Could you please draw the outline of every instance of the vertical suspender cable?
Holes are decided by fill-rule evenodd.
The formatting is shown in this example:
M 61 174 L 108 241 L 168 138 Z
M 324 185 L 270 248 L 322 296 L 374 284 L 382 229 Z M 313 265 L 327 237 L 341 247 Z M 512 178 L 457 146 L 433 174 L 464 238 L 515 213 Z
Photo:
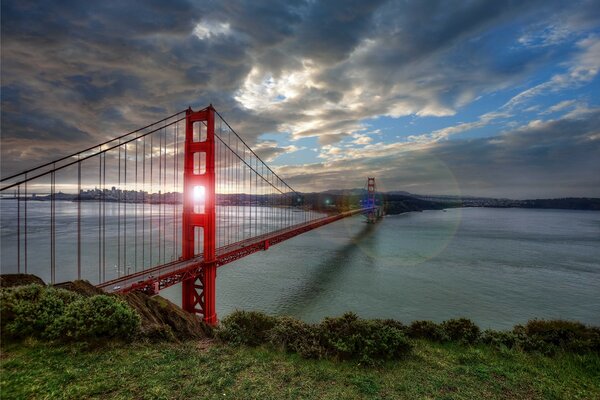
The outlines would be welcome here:
M 142 203 L 142 270 L 145 270 L 145 236 L 146 204 L 146 136 L 144 136 L 143 141 L 143 149 L 142 154 L 143 152 L 142 171 Z
M 238 232 L 237 239 L 238 243 L 240 240 L 240 228 L 239 224 L 240 218 L 240 180 L 239 174 L 240 162 L 239 158 L 236 161 L 236 218 L 236 231 Z M 238 148 L 239 144 L 239 140 L 236 140 L 236 153 L 239 157 L 239 149 Z
M 99 160 L 99 165 L 98 169 L 99 173 L 98 189 L 101 193 L 96 193 L 98 200 L 98 282 L 100 283 L 102 282 L 101 269 L 101 262 L 102 264 L 101 255 L 101 235 L 102 215 L 101 211 L 102 203 L 102 154 L 100 154 L 98 158 Z
M 21 203 L 20 196 L 20 184 L 17 188 L 17 243 L 17 272 L 21 274 L 21 231 L 20 214 L 21 216 L 20 207 L 20 201 Z
M 162 203 L 163 213 L 162 211 L 163 219 L 163 228 L 162 237 L 163 241 L 162 245 L 163 263 L 165 263 L 166 257 L 166 203 L 166 189 L 167 185 L 166 181 L 167 169 L 167 144 L 166 125 L 163 131 L 163 145 L 164 149 L 163 156 L 163 176 L 162 197 L 163 195 Z
M 103 164 L 102 179 L 103 179 L 102 186 L 102 281 L 105 282 L 106 280 L 106 157 L 107 153 L 105 152 L 102 156 L 103 160 Z
M 124 215 L 123 222 L 124 227 L 123 238 L 123 271 L 124 275 L 129 274 L 128 268 L 127 255 L 127 212 L 128 198 L 127 175 L 127 152 L 128 144 L 125 144 L 124 151 L 124 179 L 123 202 L 123 211 Z
M 27 275 L 28 271 L 28 253 L 27 248 L 28 240 L 28 222 L 27 218 L 28 214 L 28 186 L 26 181 L 24 184 L 24 190 L 25 194 L 24 195 L 25 199 L 24 210 L 24 271 Z M 27 180 L 27 174 L 25 174 L 25 179 Z
M 118 229 L 117 236 L 118 247 L 116 269 L 117 267 L 117 277 L 120 277 L 120 272 L 121 250 L 121 217 L 120 219 L 121 211 L 121 150 L 120 141 L 119 139 L 118 154 L 118 186 L 117 191 L 118 197 L 117 204 L 118 208 L 117 219 L 117 227 Z
M 54 284 L 56 279 L 55 274 L 55 173 L 54 169 L 51 173 L 51 228 L 50 226 L 51 234 L 51 283 Z M 53 163 L 53 170 L 55 166 Z
M 153 136 L 151 133 L 150 138 L 150 193 L 149 197 L 150 197 L 149 225 L 149 266 L 152 267 L 153 251 L 153 201 L 152 202 L 153 194 Z
M 174 196 L 175 196 L 173 205 L 174 211 L 174 218 L 173 222 L 174 228 L 174 257 L 176 260 L 179 253 L 178 237 L 179 225 L 178 221 L 179 209 L 179 161 L 178 150 L 179 128 L 179 123 L 175 123 L 175 139 L 174 172 L 174 177 L 175 185 Z
M 171 206 L 172 218 L 171 226 L 172 230 L 172 237 L 171 242 L 172 248 L 171 257 L 171 261 L 175 260 L 175 237 L 176 239 L 175 232 L 175 215 L 176 217 L 175 208 L 175 200 L 174 202 L 176 190 L 175 184 L 176 174 L 176 165 L 175 150 L 176 136 L 175 138 L 176 126 L 177 124 L 172 128 L 173 132 L 173 151 L 172 155 L 173 161 L 173 166 L 172 189 L 172 193 L 170 202 Z
M 78 182 L 77 197 L 78 201 L 77 206 L 77 279 L 80 280 L 81 278 L 81 201 L 82 203 L 81 194 L 81 161 L 79 161 L 77 165 L 78 165 Z M 78 160 L 80 157 L 78 154 Z
M 161 206 L 162 200 L 162 139 L 162 130 L 158 132 L 159 146 L 159 151 L 158 182 L 158 229 L 158 264 L 161 260 L 161 252 L 162 220 Z
M 138 205 L 139 201 L 138 182 L 138 145 L 139 139 L 136 138 L 135 143 L 135 180 L 134 189 L 135 193 L 134 200 L 134 272 L 137 272 L 138 256 L 137 258 L 138 238 Z

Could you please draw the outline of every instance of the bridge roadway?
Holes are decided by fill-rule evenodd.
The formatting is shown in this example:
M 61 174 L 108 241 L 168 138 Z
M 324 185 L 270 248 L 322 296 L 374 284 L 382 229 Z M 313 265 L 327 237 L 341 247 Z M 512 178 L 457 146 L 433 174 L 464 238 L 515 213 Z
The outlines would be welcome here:
M 181 282 L 185 279 L 198 276 L 205 263 L 201 254 L 191 259 L 176 261 L 144 270 L 108 281 L 97 286 L 108 292 L 127 292 L 135 290 L 139 290 L 155 295 L 158 291 Z M 218 267 L 222 266 L 256 252 L 266 250 L 271 246 L 301 234 L 320 227 L 357 214 L 368 212 L 372 208 L 363 208 L 348 211 L 299 224 L 280 230 L 261 235 L 232 244 L 218 248 L 216 252 L 217 256 L 215 261 Z

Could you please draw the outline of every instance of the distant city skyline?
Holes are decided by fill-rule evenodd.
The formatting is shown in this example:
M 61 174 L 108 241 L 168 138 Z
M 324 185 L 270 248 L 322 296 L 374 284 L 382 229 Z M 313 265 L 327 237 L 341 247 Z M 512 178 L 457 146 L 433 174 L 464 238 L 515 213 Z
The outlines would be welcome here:
M 214 2 L 178 0 L 174 3 L 88 2 L 35 2 L 6 0 L 1 2 L 1 123 L 2 127 L 1 176 L 6 176 L 82 149 L 191 106 L 197 109 L 212 103 L 270 166 L 299 192 L 361 188 L 367 176 L 375 176 L 382 191 L 402 190 L 413 193 L 522 199 L 600 196 L 600 8 L 595 0 L 559 1 L 380 1 Z

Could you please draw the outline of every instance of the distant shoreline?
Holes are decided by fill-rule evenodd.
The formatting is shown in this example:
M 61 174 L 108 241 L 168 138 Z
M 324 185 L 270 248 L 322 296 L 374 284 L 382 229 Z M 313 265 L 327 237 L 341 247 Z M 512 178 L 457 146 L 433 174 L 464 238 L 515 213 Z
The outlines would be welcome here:
M 514 200 L 508 199 L 483 198 L 467 197 L 463 198 L 443 196 L 426 196 L 406 194 L 396 194 L 382 193 L 381 200 L 384 206 L 386 214 L 399 214 L 411 211 L 436 210 L 455 208 L 514 208 L 600 211 L 600 198 L 569 198 Z M 94 198 L 84 198 L 78 199 L 77 195 L 58 192 L 55 196 L 55 201 L 84 202 L 94 202 L 103 201 L 111 203 L 136 204 L 182 204 L 181 200 L 177 198 L 179 194 L 170 193 L 149 195 L 144 199 L 129 199 L 125 200 L 112 197 L 108 197 L 104 199 Z M 333 211 L 337 205 L 344 204 L 345 208 L 350 204 L 359 204 L 360 195 L 354 193 L 350 194 L 319 194 L 312 200 L 305 203 L 310 204 L 322 204 L 321 197 L 330 199 L 331 205 L 327 207 L 328 211 Z M 243 194 L 231 194 L 227 195 L 219 195 L 221 201 L 227 203 L 240 200 L 236 197 L 244 198 L 242 206 L 270 205 L 267 203 L 263 204 L 262 195 L 254 196 Z M 20 201 L 34 201 L 39 202 L 52 201 L 49 195 L 19 197 Z M 10 197 L 0 197 L 0 200 L 17 200 L 16 196 Z M 309 194 L 305 197 L 311 197 L 315 194 Z M 160 196 L 166 196 L 164 201 Z

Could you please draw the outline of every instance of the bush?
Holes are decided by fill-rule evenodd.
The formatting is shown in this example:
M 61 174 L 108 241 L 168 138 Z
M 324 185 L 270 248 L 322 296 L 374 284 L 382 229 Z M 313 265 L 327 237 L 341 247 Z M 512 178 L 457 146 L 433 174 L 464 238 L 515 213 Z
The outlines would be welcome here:
M 406 332 L 408 336 L 412 338 L 427 339 L 433 341 L 442 342 L 448 340 L 448 338 L 445 332 L 439 325 L 432 321 L 414 321 L 408 328 Z
M 476 342 L 479 338 L 480 334 L 480 328 L 468 319 L 461 318 L 459 319 L 452 319 L 445 321 L 441 324 L 441 328 L 449 339 L 449 340 L 456 341 L 466 344 L 471 344 Z
M 548 346 L 553 346 L 565 350 L 580 353 L 589 351 L 600 352 L 600 328 L 588 327 L 581 323 L 577 322 L 561 320 L 531 320 L 524 326 L 517 325 L 512 332 L 527 336 L 531 341 L 543 343 Z
M 319 326 L 321 338 L 321 343 L 324 347 L 325 352 L 328 356 L 340 359 L 356 359 L 367 364 L 371 364 L 377 360 L 383 360 L 398 359 L 410 352 L 411 346 L 401 330 L 381 321 L 359 319 L 354 313 L 347 313 L 338 318 L 325 318 Z
M 238 345 L 242 344 L 250 346 L 256 346 L 267 342 L 268 332 L 275 326 L 277 319 L 259 312 L 249 311 L 244 311 L 236 310 L 221 321 L 221 325 L 217 335 L 221 339 L 227 342 Z
M 75 340 L 85 340 L 105 338 L 111 338 L 130 339 L 139 332 L 140 324 L 140 316 L 124 302 L 115 297 L 104 295 L 97 295 L 80 299 L 68 305 L 63 315 L 56 319 L 48 329 L 52 339 Z
M 359 319 L 355 314 L 348 313 L 338 318 L 327 318 L 319 324 L 310 324 L 288 317 L 273 317 L 257 312 L 236 311 L 225 318 L 217 332 L 217 336 L 226 342 L 254 346 L 262 344 L 268 344 L 285 351 L 297 353 L 306 358 L 316 358 L 355 359 L 365 363 L 371 364 L 379 360 L 398 359 L 410 352 L 411 346 L 401 329 L 390 321 L 368 320 Z
M 268 333 L 268 340 L 271 345 L 282 350 L 289 352 L 297 353 L 305 358 L 319 359 L 325 356 L 325 352 L 323 347 L 320 342 L 320 334 L 318 327 L 290 317 L 280 317 L 273 328 Z
M 480 338 L 480 342 L 486 344 L 490 345 L 497 348 L 497 349 L 518 347 L 518 343 L 520 342 L 520 337 L 512 332 L 500 331 L 496 331 L 488 329 L 481 334 Z
M 137 333 L 139 326 L 139 316 L 130 308 L 115 297 L 103 295 L 85 298 L 78 294 L 65 290 L 33 284 L 25 286 L 6 288 L 0 289 L 0 316 L 2 324 L 2 333 L 12 338 L 21 339 L 28 337 L 69 340 L 74 339 L 89 339 L 105 337 L 127 338 Z
M 0 290 L 0 315 L 2 319 L 2 333 L 14 338 L 22 338 L 30 336 L 44 338 L 51 336 L 49 329 L 52 323 L 64 313 L 67 306 L 82 297 L 76 294 L 65 290 L 34 284 L 30 285 L 7 288 Z
M 387 326 L 392 327 L 399 330 L 403 332 L 407 331 L 408 327 L 401 322 L 397 320 L 391 319 L 377 319 L 372 321 L 375 321 L 383 325 L 383 326 Z

